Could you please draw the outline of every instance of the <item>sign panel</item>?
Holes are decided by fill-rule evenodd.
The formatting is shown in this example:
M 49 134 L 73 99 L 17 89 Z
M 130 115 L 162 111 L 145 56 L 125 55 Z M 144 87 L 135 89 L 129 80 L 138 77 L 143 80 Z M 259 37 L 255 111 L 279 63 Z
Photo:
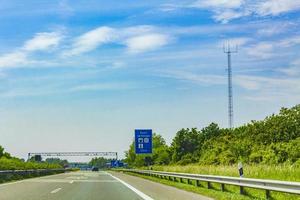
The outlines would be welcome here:
M 139 129 L 135 130 L 135 153 L 138 154 L 151 154 L 152 152 L 152 130 L 150 129 Z

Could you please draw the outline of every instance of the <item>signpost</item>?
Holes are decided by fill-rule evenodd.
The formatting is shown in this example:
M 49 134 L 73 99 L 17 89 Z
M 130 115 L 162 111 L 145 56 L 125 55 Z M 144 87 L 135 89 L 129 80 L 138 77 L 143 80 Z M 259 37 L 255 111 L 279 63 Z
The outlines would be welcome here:
M 150 129 L 139 129 L 135 130 L 135 153 L 138 154 L 151 154 L 152 152 L 152 130 Z

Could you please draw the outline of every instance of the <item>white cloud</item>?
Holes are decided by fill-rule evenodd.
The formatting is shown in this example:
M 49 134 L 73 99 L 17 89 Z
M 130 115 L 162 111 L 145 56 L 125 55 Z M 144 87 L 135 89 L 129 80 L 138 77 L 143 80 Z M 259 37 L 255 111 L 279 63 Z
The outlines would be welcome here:
M 162 34 L 143 34 L 145 35 L 141 35 L 129 38 L 125 41 L 126 46 L 127 45 L 129 53 L 139 53 L 147 51 L 156 49 L 165 45 L 169 42 L 170 38 L 166 35 Z
M 134 26 L 130 27 L 122 28 L 118 30 L 119 36 L 122 39 L 130 37 L 135 36 L 146 34 L 159 32 L 159 29 L 158 31 L 157 27 L 149 25 L 140 25 L 138 26 Z
M 274 44 L 269 42 L 260 42 L 260 43 L 253 45 L 248 48 L 247 49 L 247 54 L 254 57 L 258 58 L 263 59 L 271 58 L 274 54 L 273 55 Z
M 168 71 L 161 71 L 159 72 L 159 76 L 169 78 L 176 79 L 184 81 L 188 81 L 196 83 L 202 85 L 221 85 L 226 84 L 226 76 L 215 75 L 209 74 L 196 74 L 191 72 L 176 70 Z
M 38 33 L 31 39 L 25 42 L 23 49 L 27 51 L 32 51 L 47 50 L 50 48 L 55 47 L 59 44 L 63 37 L 62 34 L 55 32 L 45 32 L 41 33 Z
M 266 23 L 265 26 L 258 29 L 257 34 L 260 36 L 271 36 L 279 34 L 286 32 L 290 30 L 292 30 L 293 27 L 295 27 L 295 24 L 291 22 L 286 22 L 286 21 L 275 23 L 277 22 L 272 21 L 271 23 Z
M 280 69 L 280 71 L 288 75 L 289 76 L 299 76 L 300 74 L 300 65 L 296 66 L 293 66 L 288 68 L 282 69 Z
M 190 7 L 203 9 L 207 9 L 211 10 L 215 13 L 213 16 L 214 19 L 223 23 L 226 23 L 231 20 L 242 17 L 243 16 L 248 15 L 248 11 L 239 9 L 245 4 L 245 0 L 198 0 L 190 5 Z
M 239 86 L 249 90 L 260 90 L 273 92 L 278 91 L 278 92 L 295 93 L 299 93 L 300 87 L 300 82 L 299 78 L 295 77 L 272 77 L 244 75 L 236 75 L 235 79 Z
M 205 9 L 211 10 L 214 13 L 213 18 L 217 21 L 224 23 L 226 23 L 231 20 L 242 17 L 253 15 L 262 16 L 266 16 L 270 15 L 275 16 L 284 13 L 299 10 L 300 8 L 300 0 L 199 0 L 186 7 Z
M 116 82 L 112 82 L 110 83 L 102 83 L 86 84 L 77 86 L 70 89 L 71 92 L 86 91 L 97 91 L 114 90 L 126 90 L 133 89 L 137 88 L 136 84 L 129 83 L 125 82 L 121 83 Z
M 17 66 L 20 65 L 28 64 L 27 55 L 23 52 L 17 52 L 19 51 L 11 53 L 10 53 L 0 56 L 0 68 L 11 67 Z
M 59 33 L 55 32 L 41 32 L 43 33 L 38 33 L 31 39 L 25 42 L 23 46 L 12 52 L 0 56 L 0 68 L 9 67 L 24 67 L 24 65 L 27 65 L 31 63 L 35 63 L 35 61 L 29 59 L 30 54 L 34 53 L 36 51 L 45 51 L 57 46 L 58 46 L 61 41 L 63 37 L 63 35 Z
M 182 7 L 182 5 L 168 4 L 164 4 L 160 6 L 159 9 L 160 11 L 167 12 L 172 12 L 177 10 Z
M 117 33 L 113 28 L 107 27 L 99 27 L 84 34 L 75 39 L 71 49 L 64 52 L 64 55 L 68 56 L 77 55 L 83 53 L 88 52 L 95 49 L 99 46 L 106 43 L 111 42 L 116 39 Z
M 235 82 L 241 87 L 247 90 L 256 90 L 256 93 L 250 92 L 252 93 L 245 98 L 256 101 L 275 101 L 287 99 L 291 98 L 292 100 L 300 99 L 299 90 L 300 92 L 300 82 L 299 78 L 295 78 L 287 77 L 284 78 L 280 77 L 269 77 L 257 76 L 242 75 L 234 77 Z
M 295 37 L 291 37 L 281 40 L 279 43 L 279 45 L 283 47 L 289 47 L 295 45 L 299 45 L 300 43 L 300 36 L 293 36 Z
M 244 2 L 244 0 L 198 0 L 191 5 L 195 7 L 206 8 L 237 8 L 241 6 Z
M 294 60 L 290 65 L 288 68 L 283 68 L 279 69 L 279 71 L 284 73 L 285 74 L 289 76 L 300 76 L 300 59 L 296 59 L 298 60 Z
M 267 15 L 276 15 L 287 12 L 294 11 L 300 9 L 300 1 L 298 0 L 267 0 L 257 4 L 257 14 L 264 16 Z
M 227 23 L 232 20 L 235 19 L 239 18 L 245 15 L 244 13 L 243 15 L 243 13 L 232 10 L 226 10 L 224 11 L 217 11 L 213 18 L 217 21 L 219 21 L 223 23 Z
M 77 55 L 91 51 L 104 44 L 108 44 L 113 43 L 121 44 L 127 46 L 128 52 L 133 53 L 141 53 L 147 51 L 156 49 L 165 45 L 169 42 L 170 37 L 168 35 L 161 33 L 153 26 L 141 25 L 143 26 L 137 26 L 122 28 L 100 27 L 83 34 L 75 39 L 73 44 L 71 48 L 63 53 L 64 56 L 70 56 Z
M 238 76 L 234 77 L 234 83 L 238 85 L 243 88 L 244 88 L 248 90 L 256 90 L 260 88 L 260 84 L 258 82 L 254 81 L 250 78 L 247 76 Z
M 92 51 L 104 44 L 119 44 L 125 46 L 128 52 L 133 53 L 141 53 L 153 50 L 163 46 L 170 42 L 171 37 L 154 26 L 143 25 L 139 26 L 136 26 L 120 28 L 114 28 L 103 26 L 89 31 L 75 38 L 71 42 L 71 44 L 65 43 L 63 48 L 57 48 L 62 42 L 64 35 L 59 32 L 43 32 L 35 34 L 34 37 L 24 42 L 23 46 L 17 48 L 10 53 L 0 55 L 0 67 L 26 67 L 30 64 L 31 65 L 47 66 L 60 65 L 60 63 L 47 60 L 34 60 L 34 53 L 40 51 L 59 50 L 60 55 L 64 58 L 78 55 Z M 113 65 L 112 68 L 118 68 L 122 67 L 120 63 Z M 69 64 L 71 60 L 64 60 L 65 64 Z

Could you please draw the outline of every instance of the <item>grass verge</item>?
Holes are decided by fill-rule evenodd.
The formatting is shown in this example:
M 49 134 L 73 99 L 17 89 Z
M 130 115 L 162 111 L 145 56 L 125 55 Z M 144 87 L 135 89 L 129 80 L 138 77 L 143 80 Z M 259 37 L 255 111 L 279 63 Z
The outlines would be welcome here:
M 290 181 L 296 181 L 300 182 L 300 166 L 294 165 L 283 164 L 279 165 L 250 165 L 244 164 L 244 177 L 251 178 L 271 179 L 275 180 Z M 183 166 L 179 165 L 166 165 L 164 166 L 154 165 L 150 167 L 154 170 L 160 171 L 177 172 L 185 173 L 204 174 L 214 175 L 227 176 L 237 177 L 239 176 L 238 172 L 237 165 L 229 165 L 224 166 L 220 165 L 203 165 L 192 164 Z

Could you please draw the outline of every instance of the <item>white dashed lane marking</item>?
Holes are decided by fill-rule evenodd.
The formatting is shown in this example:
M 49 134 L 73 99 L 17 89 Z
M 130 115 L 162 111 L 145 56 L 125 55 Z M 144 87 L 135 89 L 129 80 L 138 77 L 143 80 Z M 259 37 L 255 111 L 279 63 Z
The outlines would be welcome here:
M 58 188 L 54 190 L 49 193 L 54 194 L 60 191 L 62 188 Z

